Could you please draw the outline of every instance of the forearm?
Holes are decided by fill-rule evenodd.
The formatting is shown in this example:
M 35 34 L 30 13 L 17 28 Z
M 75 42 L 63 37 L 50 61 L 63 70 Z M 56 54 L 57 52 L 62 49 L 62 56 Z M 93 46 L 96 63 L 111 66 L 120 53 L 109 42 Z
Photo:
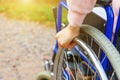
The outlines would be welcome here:
M 73 26 L 81 26 L 82 23 L 84 19 L 89 12 L 91 12 L 91 11 L 94 6 L 96 2 L 96 0 L 67 0 L 68 8 L 69 8 L 68 11 L 68 20 L 70 25 Z

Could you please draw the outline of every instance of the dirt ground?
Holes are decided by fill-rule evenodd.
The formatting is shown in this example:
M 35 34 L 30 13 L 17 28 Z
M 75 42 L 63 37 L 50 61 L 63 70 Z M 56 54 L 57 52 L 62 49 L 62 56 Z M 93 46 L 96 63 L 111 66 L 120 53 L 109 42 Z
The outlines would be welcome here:
M 55 30 L 54 28 L 46 27 L 45 25 L 41 25 L 33 22 L 20 21 L 7 19 L 5 16 L 1 15 L 0 16 L 0 80 L 35 80 L 36 76 L 37 73 L 40 72 L 44 71 L 44 62 L 46 59 L 50 59 L 51 57 L 55 42 L 55 37 L 54 39 L 55 34 Z

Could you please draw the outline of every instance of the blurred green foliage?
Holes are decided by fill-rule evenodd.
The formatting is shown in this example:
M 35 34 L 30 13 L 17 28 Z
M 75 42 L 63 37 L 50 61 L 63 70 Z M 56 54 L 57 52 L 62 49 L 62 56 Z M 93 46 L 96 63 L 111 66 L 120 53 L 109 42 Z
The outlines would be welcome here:
M 8 17 L 14 19 L 26 20 L 30 21 L 34 21 L 40 23 L 44 23 L 48 25 L 52 25 L 54 24 L 54 20 L 53 16 L 52 9 L 53 6 L 57 6 L 58 2 L 58 0 L 25 0 L 27 1 L 23 0 L 0 0 L 0 13 L 2 13 Z M 66 15 L 65 13 L 65 17 L 66 19 Z M 66 21 L 65 18 L 64 21 Z

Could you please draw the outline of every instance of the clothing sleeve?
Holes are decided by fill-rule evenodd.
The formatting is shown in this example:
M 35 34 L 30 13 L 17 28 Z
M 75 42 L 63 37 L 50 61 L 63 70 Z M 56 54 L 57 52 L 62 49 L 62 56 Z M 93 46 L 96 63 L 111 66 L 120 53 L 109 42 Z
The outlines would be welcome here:
M 82 23 L 84 19 L 89 12 L 91 12 L 91 11 L 94 6 L 96 2 L 96 0 L 67 0 L 68 10 L 68 21 L 71 26 L 81 26 Z
M 113 9 L 116 17 L 117 16 L 118 16 L 119 11 L 120 7 L 120 0 L 113 0 L 112 3 Z

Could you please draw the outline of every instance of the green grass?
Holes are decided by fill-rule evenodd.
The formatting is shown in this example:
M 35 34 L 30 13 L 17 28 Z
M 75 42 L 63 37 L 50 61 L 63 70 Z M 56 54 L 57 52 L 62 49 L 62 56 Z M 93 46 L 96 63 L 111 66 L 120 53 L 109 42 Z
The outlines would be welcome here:
M 39 0 L 38 2 L 26 5 L 27 4 L 22 4 L 14 2 L 8 3 L 4 2 L 6 3 L 0 3 L 0 12 L 3 13 L 8 17 L 14 19 L 24 20 L 33 21 L 40 23 L 45 23 L 47 25 L 52 25 L 54 24 L 54 20 L 52 11 L 52 7 L 55 6 L 56 6 L 57 3 L 55 2 L 52 1 L 54 0 L 50 0 L 53 2 L 47 1 L 49 0 L 45 0 L 43 1 Z M 66 18 L 66 13 L 68 12 L 65 12 L 65 15 L 62 15 Z M 66 22 L 66 19 L 65 19 L 62 20 Z
M 54 19 L 53 18 L 52 9 L 52 5 L 50 4 L 43 4 L 45 3 L 38 5 L 40 4 L 33 4 L 29 6 L 24 5 L 20 5 L 19 3 L 19 5 L 13 4 L 0 4 L 0 12 L 3 13 L 8 17 L 14 19 L 26 20 L 31 21 L 35 21 L 36 22 L 49 24 L 53 23 Z

